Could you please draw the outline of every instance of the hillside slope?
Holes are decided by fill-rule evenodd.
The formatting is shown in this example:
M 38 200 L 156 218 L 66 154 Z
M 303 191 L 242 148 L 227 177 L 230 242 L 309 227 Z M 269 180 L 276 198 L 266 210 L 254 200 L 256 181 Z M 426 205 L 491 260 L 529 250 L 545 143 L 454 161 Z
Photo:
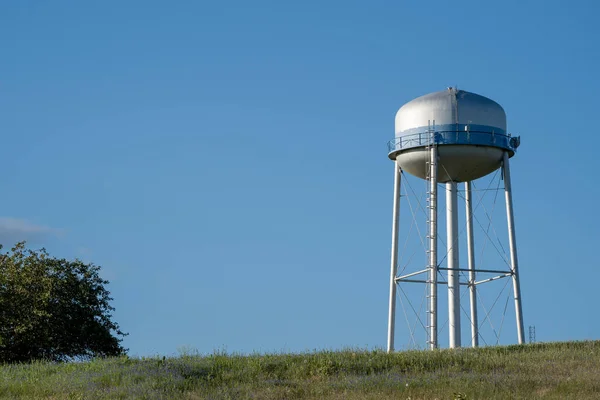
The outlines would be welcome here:
M 161 399 L 172 398 L 195 399 L 481 399 L 541 398 L 546 399 L 600 399 L 600 341 L 586 341 L 472 349 L 400 352 L 389 355 L 381 351 L 351 350 L 297 354 L 231 355 L 219 352 L 205 356 L 186 355 L 175 358 L 154 358 L 134 359 L 125 357 L 81 363 L 61 364 L 38 363 L 23 365 L 7 365 L 0 367 L 0 398 L 103 399 Z

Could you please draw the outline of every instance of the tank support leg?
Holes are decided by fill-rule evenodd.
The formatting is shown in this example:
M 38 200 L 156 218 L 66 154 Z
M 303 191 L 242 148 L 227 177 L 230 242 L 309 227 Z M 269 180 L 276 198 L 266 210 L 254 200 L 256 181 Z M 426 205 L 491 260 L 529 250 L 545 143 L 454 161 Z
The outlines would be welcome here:
M 460 307 L 460 277 L 458 269 L 459 268 L 458 237 L 457 183 L 453 182 L 446 182 L 446 216 L 447 238 L 448 292 L 449 326 L 449 348 L 456 348 L 461 346 Z
M 467 243 L 469 278 L 470 306 L 471 334 L 471 343 L 472 347 L 478 347 L 478 339 L 479 335 L 478 330 L 477 304 L 476 299 L 476 292 L 477 288 L 474 284 L 476 280 L 474 249 L 473 226 L 472 195 L 471 190 L 471 181 L 467 181 L 464 186 L 465 186 L 466 223 Z
M 393 215 L 392 234 L 391 265 L 390 284 L 389 307 L 388 322 L 387 353 L 394 352 L 395 315 L 396 299 L 396 284 L 395 280 L 397 273 L 398 251 L 398 242 L 399 220 L 400 202 L 401 170 L 397 161 L 394 164 L 395 175 L 394 182 Z
M 503 161 L 503 174 L 505 189 L 505 197 L 507 216 L 510 256 L 512 277 L 515 306 L 515 311 L 517 328 L 518 342 L 520 344 L 525 344 L 523 321 L 521 295 L 518 271 L 518 262 L 516 242 L 515 232 L 511 182 L 509 160 L 508 152 L 504 152 Z

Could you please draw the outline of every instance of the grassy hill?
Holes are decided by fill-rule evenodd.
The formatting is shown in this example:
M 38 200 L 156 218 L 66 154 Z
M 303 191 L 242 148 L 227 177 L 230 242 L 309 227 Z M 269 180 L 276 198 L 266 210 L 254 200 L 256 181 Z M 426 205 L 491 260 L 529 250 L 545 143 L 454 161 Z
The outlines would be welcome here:
M 174 358 L 115 358 L 82 363 L 60 364 L 39 363 L 0 366 L 0 397 L 13 399 L 38 398 L 61 399 L 164 399 L 168 398 L 199 399 L 460 399 L 600 399 L 600 341 L 586 341 L 472 349 L 400 352 L 389 355 L 381 351 L 352 350 L 295 354 L 277 354 L 244 356 L 219 353 L 203 356 L 186 355 Z

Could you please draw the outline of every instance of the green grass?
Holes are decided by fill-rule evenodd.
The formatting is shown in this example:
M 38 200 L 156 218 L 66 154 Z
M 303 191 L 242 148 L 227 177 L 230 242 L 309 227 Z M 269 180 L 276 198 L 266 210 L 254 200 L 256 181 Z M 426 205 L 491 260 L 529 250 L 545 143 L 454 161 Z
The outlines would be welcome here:
M 193 399 L 470 399 L 600 399 L 600 341 L 586 341 L 472 349 L 400 352 L 389 355 L 382 351 L 347 350 L 341 351 L 323 351 L 300 354 L 273 354 L 245 356 L 220 352 L 205 356 L 187 354 L 176 358 L 149 358 L 135 359 L 126 357 L 65 364 L 38 363 L 0 366 L 0 398 L 21 399 L 45 398 L 52 399 L 162 399 L 170 398 Z

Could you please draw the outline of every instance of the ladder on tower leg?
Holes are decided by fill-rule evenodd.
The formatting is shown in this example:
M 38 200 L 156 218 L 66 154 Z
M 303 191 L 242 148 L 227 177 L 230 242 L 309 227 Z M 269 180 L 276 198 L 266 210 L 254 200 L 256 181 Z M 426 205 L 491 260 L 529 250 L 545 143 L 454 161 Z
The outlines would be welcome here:
M 430 215 L 431 208 L 436 207 L 436 205 L 432 204 L 431 197 L 431 160 L 431 147 L 436 145 L 434 141 L 435 133 L 434 134 L 435 121 L 429 121 L 428 126 L 425 149 L 427 155 L 425 180 L 426 188 L 426 201 L 427 217 L 426 221 L 427 227 L 427 232 L 428 246 L 426 251 L 428 260 L 430 260 L 432 250 L 431 245 L 431 239 L 435 240 L 436 238 L 431 238 L 431 213 Z M 434 312 L 428 307 L 426 313 L 427 317 L 426 322 L 427 339 L 426 344 L 431 345 L 434 341 L 431 335 L 431 314 Z M 430 304 L 430 299 L 433 297 L 429 288 L 426 292 L 426 300 L 428 305 Z M 431 276 L 429 273 L 426 282 L 427 286 L 432 284 Z

